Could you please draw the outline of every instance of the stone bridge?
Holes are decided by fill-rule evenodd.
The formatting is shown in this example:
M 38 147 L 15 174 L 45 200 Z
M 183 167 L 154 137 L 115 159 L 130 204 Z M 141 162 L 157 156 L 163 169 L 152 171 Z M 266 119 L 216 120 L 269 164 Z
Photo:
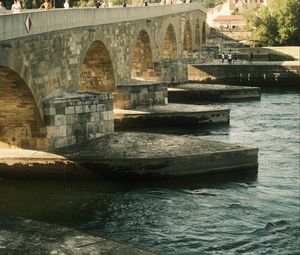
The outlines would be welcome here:
M 89 139 L 99 137 L 103 132 L 113 132 L 113 107 L 129 109 L 141 105 L 167 104 L 166 82 L 187 80 L 187 64 L 201 62 L 202 50 L 206 36 L 206 11 L 197 2 L 189 4 L 119 8 L 83 8 L 63 10 L 38 11 L 0 16 L 0 147 L 13 146 L 36 149 L 52 149 L 82 143 Z

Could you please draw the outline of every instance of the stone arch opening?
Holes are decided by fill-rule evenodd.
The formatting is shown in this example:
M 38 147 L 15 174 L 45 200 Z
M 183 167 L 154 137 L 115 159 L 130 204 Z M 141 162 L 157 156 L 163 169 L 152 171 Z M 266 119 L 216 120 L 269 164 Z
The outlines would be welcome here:
M 167 29 L 164 41 L 163 56 L 163 58 L 170 59 L 176 59 L 177 57 L 177 45 L 175 32 L 174 28 L 172 24 L 169 24 L 169 25 Z
M 115 79 L 113 66 L 111 58 L 109 52 L 107 48 L 103 42 L 97 40 L 92 43 L 87 51 L 83 62 L 80 68 L 80 90 L 84 91 L 93 92 L 102 92 L 109 93 L 115 91 Z
M 207 23 L 203 22 L 202 27 L 202 43 L 205 44 L 206 44 L 206 24 Z
M 188 57 L 192 52 L 192 35 L 190 23 L 188 20 L 185 24 L 184 33 L 183 51 L 183 55 L 184 57 Z
M 150 39 L 148 34 L 145 30 L 141 30 L 139 34 L 134 48 L 132 61 L 131 74 L 131 79 L 154 81 L 158 80 L 157 79 L 157 76 L 154 70 L 154 64 L 151 46 Z
M 0 143 L 0 147 L 16 147 L 30 149 L 42 149 L 48 147 L 46 136 L 47 136 L 45 125 L 41 117 L 39 109 L 29 88 L 22 78 L 15 72 L 9 68 L 0 65 Z
M 200 35 L 201 33 L 200 28 L 200 24 L 199 19 L 197 19 L 195 29 L 195 48 L 200 48 Z

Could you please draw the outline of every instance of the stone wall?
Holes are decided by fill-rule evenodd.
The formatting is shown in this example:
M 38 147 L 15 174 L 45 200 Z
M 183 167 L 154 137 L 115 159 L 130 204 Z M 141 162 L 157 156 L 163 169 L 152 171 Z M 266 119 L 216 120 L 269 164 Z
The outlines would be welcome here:
M 216 83 L 250 85 L 263 86 L 275 84 L 281 84 L 284 86 L 294 85 L 298 86 L 300 79 L 300 66 L 291 64 L 292 65 L 282 65 L 279 61 L 278 63 L 274 63 L 264 64 L 242 64 L 240 65 L 236 64 L 232 65 L 224 64 L 216 64 L 208 65 L 204 64 L 198 65 L 189 65 L 188 70 L 188 76 L 190 81 L 199 81 L 207 83 Z
M 140 83 L 140 84 L 125 85 L 118 87 L 117 92 L 114 96 L 115 101 L 113 105 L 117 108 L 128 109 L 133 109 L 139 107 L 151 106 L 156 105 L 164 105 L 168 103 L 167 85 L 164 83 L 144 84 Z
M 76 144 L 82 144 L 88 140 L 99 137 L 101 134 L 114 131 L 114 127 L 113 123 L 114 119 L 113 114 L 113 98 L 111 94 L 105 94 L 70 92 L 63 92 L 58 96 L 54 95 L 46 99 L 43 104 L 44 110 L 44 120 L 47 127 L 47 135 L 51 141 L 50 145 L 50 149 L 55 149 Z

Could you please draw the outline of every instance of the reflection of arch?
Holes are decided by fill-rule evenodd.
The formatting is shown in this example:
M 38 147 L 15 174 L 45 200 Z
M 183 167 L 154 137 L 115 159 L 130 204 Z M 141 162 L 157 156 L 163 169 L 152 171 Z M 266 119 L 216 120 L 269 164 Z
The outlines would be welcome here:
M 18 74 L 6 67 L 0 66 L 0 143 L 0 147 L 11 145 L 23 148 L 27 148 L 36 149 L 44 146 L 43 142 L 45 142 L 46 134 L 46 129 L 42 120 L 39 109 L 28 86 Z
M 206 24 L 207 23 L 203 22 L 202 27 L 202 43 L 205 44 L 206 44 Z
M 164 41 L 164 45 L 163 58 L 172 59 L 178 58 L 177 57 L 177 48 L 176 37 L 174 28 L 172 24 L 169 24 L 168 28 L 167 29 Z
M 184 32 L 184 36 L 183 51 L 183 56 L 186 57 L 192 52 L 192 35 L 190 23 L 188 20 L 185 24 Z
M 198 18 L 196 22 L 195 33 L 195 48 L 200 48 L 200 32 L 201 34 L 200 29 L 200 25 L 199 20 Z
M 131 76 L 132 79 L 147 80 L 155 80 L 156 76 L 154 70 L 154 64 L 151 47 L 150 40 L 148 33 L 144 30 L 142 30 L 139 34 L 136 42 L 133 54 Z
M 101 92 L 111 92 L 115 90 L 115 80 L 113 67 L 111 59 L 108 51 L 106 47 L 103 42 L 99 41 L 94 41 L 90 46 L 86 53 L 85 58 L 80 68 L 80 90 L 84 91 Z

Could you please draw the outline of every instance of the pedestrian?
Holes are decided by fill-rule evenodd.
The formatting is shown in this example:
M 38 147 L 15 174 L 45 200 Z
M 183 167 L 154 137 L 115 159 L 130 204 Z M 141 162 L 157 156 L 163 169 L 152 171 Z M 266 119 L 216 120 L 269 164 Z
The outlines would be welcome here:
M 4 15 L 6 11 L 5 7 L 3 5 L 1 1 L 0 4 L 0 15 Z
M 13 14 L 14 13 L 15 14 L 16 13 L 20 13 L 22 8 L 21 6 L 21 2 L 20 4 L 19 0 L 14 0 L 14 3 L 11 8 Z
M 228 58 L 228 64 L 232 64 L 232 54 L 231 49 L 229 49 Z
M 147 0 L 145 2 L 145 6 L 148 6 L 148 4 Z
M 123 2 L 123 7 L 126 7 L 126 0 Z
M 97 1 L 95 5 L 96 8 L 100 8 L 101 6 L 101 2 L 99 1 Z
M 52 9 L 52 6 L 50 2 L 48 1 L 50 0 L 45 0 L 45 1 L 40 7 L 40 9 L 45 8 L 43 9 L 48 10 Z
M 225 59 L 225 53 L 223 51 L 221 57 L 222 61 L 222 65 L 224 63 Z
M 249 63 L 252 64 L 253 57 L 253 53 L 254 52 L 250 51 L 249 56 Z
M 65 9 L 69 9 L 70 6 L 69 5 L 68 0 L 65 0 L 64 7 Z
M 233 64 L 237 62 L 237 55 L 235 51 L 233 54 Z

